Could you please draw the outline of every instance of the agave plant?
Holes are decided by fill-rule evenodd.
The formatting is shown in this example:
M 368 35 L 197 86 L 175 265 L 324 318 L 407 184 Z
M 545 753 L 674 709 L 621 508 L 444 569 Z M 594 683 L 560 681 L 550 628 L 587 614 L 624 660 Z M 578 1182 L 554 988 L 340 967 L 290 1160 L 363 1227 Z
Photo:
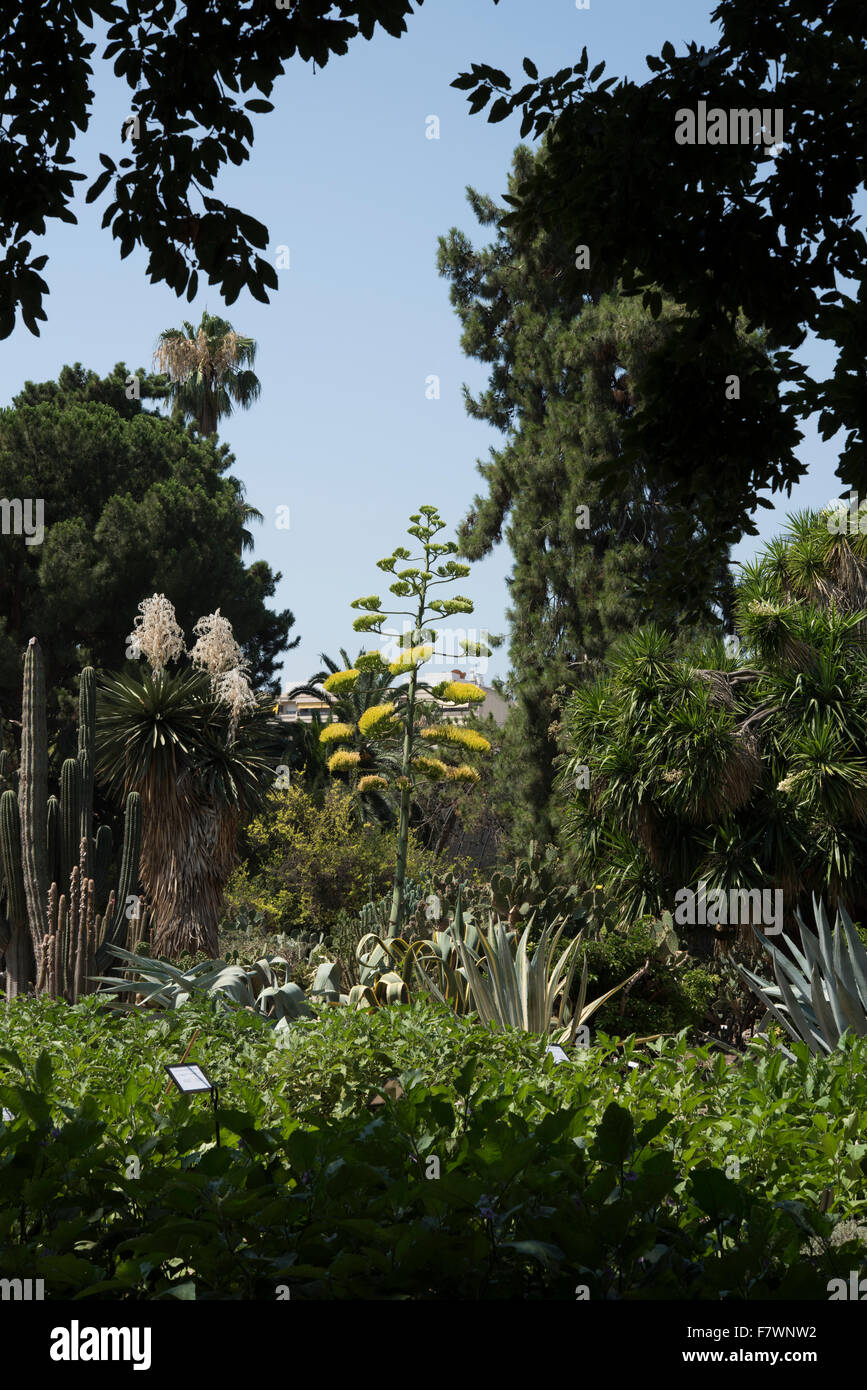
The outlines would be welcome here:
M 559 957 L 556 953 L 566 924 L 553 931 L 551 926 L 543 927 L 535 951 L 530 955 L 529 942 L 536 925 L 533 913 L 519 941 L 517 932 L 490 918 L 486 931 L 462 915 L 459 895 L 454 919 L 446 930 L 435 932 L 432 942 L 413 942 L 412 961 L 416 980 L 435 998 L 461 1014 L 476 1013 L 482 1022 L 542 1034 L 559 1029 L 555 1040 L 561 1044 L 573 1044 L 577 1034 L 599 1008 L 619 990 L 637 978 L 638 972 L 588 1004 L 587 999 L 587 962 L 585 957 L 578 997 L 574 1009 L 569 1002 L 582 939 L 581 933 L 569 942 Z
M 768 1011 L 795 1041 L 803 1040 L 814 1055 L 832 1052 L 848 1029 L 860 1037 L 867 1036 L 867 953 L 845 908 L 839 905 L 832 935 L 824 903 L 814 895 L 813 904 L 817 935 L 808 929 L 800 913 L 796 914 L 800 934 L 801 950 L 787 934 L 781 935 L 791 958 L 754 927 L 770 957 L 776 983 L 768 981 L 741 965 L 736 965 L 739 974 L 753 992 L 761 998 Z
M 286 964 L 280 956 L 264 957 L 249 967 L 229 964 L 222 960 L 205 960 L 183 972 L 166 961 L 140 956 L 113 945 L 112 952 L 121 959 L 135 976 L 134 988 L 139 1000 L 139 1005 L 116 1005 L 125 1009 L 149 1005 L 165 1008 L 179 1008 L 194 995 L 211 997 L 244 1008 L 251 1009 L 283 1027 L 297 1018 L 314 1016 L 302 989 L 291 981 L 280 981 L 278 969 Z M 119 981 L 114 977 L 94 977 L 109 988 L 99 992 L 104 999 L 130 992 L 129 980 Z

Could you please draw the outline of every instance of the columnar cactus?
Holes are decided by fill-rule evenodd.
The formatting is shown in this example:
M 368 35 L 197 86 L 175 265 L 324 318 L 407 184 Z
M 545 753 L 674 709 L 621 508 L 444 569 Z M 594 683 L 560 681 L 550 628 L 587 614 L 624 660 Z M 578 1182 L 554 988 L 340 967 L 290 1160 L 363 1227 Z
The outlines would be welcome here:
M 17 793 L 13 790 L 5 757 L 0 772 L 7 779 L 0 787 L 0 883 L 5 889 L 6 918 L 0 917 L 0 951 L 5 951 L 7 996 L 17 994 L 35 979 L 37 991 L 73 1002 L 86 992 L 95 972 L 113 963 L 109 946 L 127 944 L 130 931 L 140 940 L 145 925 L 141 908 L 127 916 L 127 902 L 137 897 L 142 815 L 140 797 L 133 792 L 127 797 L 118 895 L 111 891 L 103 915 L 97 915 L 96 905 L 103 897 L 112 856 L 111 829 L 102 825 L 94 838 L 92 831 L 95 712 L 94 672 L 86 667 L 80 679 L 78 755 L 62 764 L 59 797 L 47 797 L 47 738 L 44 667 L 38 641 L 31 639 L 25 659 L 21 757 Z
M 19 802 L 21 822 L 21 846 L 22 868 L 29 929 L 37 965 L 41 966 L 45 911 L 50 881 L 48 866 L 46 810 L 47 790 L 47 729 L 44 666 L 37 639 L 31 637 L 25 658 L 22 716 L 22 740 L 19 776 Z
M 79 849 L 81 842 L 81 769 L 77 760 L 71 758 L 64 761 L 61 771 L 60 822 L 61 826 L 60 847 L 60 883 L 67 883 L 74 868 L 79 862 Z M 90 836 L 86 834 L 85 847 Z
M 96 704 L 95 685 L 95 673 L 92 667 L 85 667 L 80 674 L 79 702 L 78 750 L 77 759 L 81 774 L 79 841 L 86 839 L 86 864 L 88 876 L 94 872 L 95 847 L 92 838 L 92 826 L 94 791 L 94 759 Z

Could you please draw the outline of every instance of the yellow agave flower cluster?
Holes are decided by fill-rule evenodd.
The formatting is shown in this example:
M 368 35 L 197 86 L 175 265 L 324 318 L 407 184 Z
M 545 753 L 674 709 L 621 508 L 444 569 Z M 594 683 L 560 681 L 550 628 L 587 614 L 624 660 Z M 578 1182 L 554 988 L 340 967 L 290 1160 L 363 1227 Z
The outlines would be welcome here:
M 340 749 L 333 754 L 327 761 L 327 766 L 330 772 L 349 770 L 357 766 L 360 762 L 360 753 L 354 750 Z
M 453 782 L 474 783 L 480 781 L 480 775 L 477 770 L 468 764 L 453 766 L 447 764 L 438 759 L 425 756 L 417 756 L 412 759 L 412 766 L 418 771 L 422 772 L 431 780 L 445 780 Z
M 361 716 L 358 722 L 358 730 L 367 737 L 381 737 L 395 730 L 396 722 L 392 718 L 395 706 L 391 701 L 381 704 L 369 707 Z
M 336 672 L 329 676 L 323 683 L 323 688 L 329 692 L 337 692 L 351 689 L 355 684 L 360 673 L 359 669 L 350 669 Z
M 421 731 L 421 737 L 426 740 L 439 741 L 460 745 L 472 751 L 481 752 L 488 752 L 492 749 L 490 742 L 482 735 L 476 731 L 449 724 L 433 726 Z
M 460 704 L 471 703 L 480 703 L 486 698 L 485 693 L 481 688 L 468 682 L 451 681 L 442 683 L 433 689 L 433 693 L 436 697 L 452 703 Z
M 361 716 L 357 726 L 343 722 L 330 723 L 319 732 L 322 744 L 351 742 L 357 732 L 368 738 L 383 738 L 399 728 L 399 721 L 394 718 L 395 705 L 392 701 L 369 707 Z M 423 740 L 457 745 L 474 752 L 490 752 L 492 744 L 478 732 L 450 724 L 440 724 L 420 731 Z M 431 780 L 471 783 L 479 781 L 479 772 L 466 762 L 453 767 L 436 757 L 420 755 L 412 759 L 413 768 Z M 476 685 L 448 681 L 439 686 L 435 693 L 457 703 L 478 702 L 486 697 Z M 388 669 L 397 674 L 429 659 L 434 646 L 424 645 L 410 648 Z M 337 749 L 326 764 L 330 772 L 348 771 L 359 766 L 361 756 L 357 750 Z M 323 683 L 327 691 L 351 689 L 360 674 L 358 668 L 332 673 Z M 389 785 L 387 779 L 378 773 L 360 777 L 358 791 L 385 789 Z M 401 788 L 405 779 L 397 777 L 393 785 Z
M 376 774 L 369 774 L 360 778 L 358 784 L 358 790 L 362 792 L 387 789 L 388 785 L 387 779 L 383 776 Z
M 389 665 L 390 674 L 397 675 L 411 671 L 418 664 L 423 664 L 429 660 L 434 652 L 434 645 L 420 645 L 411 648 L 402 653 L 399 658 Z
M 338 722 L 325 726 L 320 733 L 320 742 L 323 743 L 347 741 L 351 740 L 356 730 L 352 724 Z

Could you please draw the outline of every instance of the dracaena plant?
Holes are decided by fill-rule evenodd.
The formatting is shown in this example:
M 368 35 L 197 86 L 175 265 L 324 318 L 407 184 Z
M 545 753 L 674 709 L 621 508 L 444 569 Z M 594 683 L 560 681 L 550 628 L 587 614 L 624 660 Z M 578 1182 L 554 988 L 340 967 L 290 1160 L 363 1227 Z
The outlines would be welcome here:
M 388 617 L 406 618 L 396 660 L 389 662 L 380 650 L 359 656 L 354 668 L 332 673 L 323 683 L 327 692 L 344 694 L 368 672 L 387 672 L 404 683 L 383 693 L 385 697 L 379 704 L 368 705 L 357 719 L 329 723 L 322 731 L 321 740 L 336 746 L 328 762 L 330 772 L 352 776 L 358 793 L 393 790 L 399 795 L 398 841 L 388 933 L 391 938 L 397 935 L 403 915 L 410 809 L 414 786 L 422 782 L 474 783 L 480 776 L 466 755 L 490 752 L 490 743 L 480 733 L 447 722 L 429 723 L 430 703 L 419 699 L 422 693 L 450 702 L 478 704 L 485 696 L 477 685 L 446 680 L 433 687 L 420 680 L 420 669 L 432 658 L 438 634 L 432 623 L 455 614 L 473 613 L 472 601 L 459 594 L 449 598 L 431 597 L 432 591 L 469 576 L 470 567 L 455 560 L 457 543 L 435 539 L 446 525 L 434 506 L 424 506 L 411 516 L 408 531 L 417 544 L 416 554 L 401 545 L 377 567 L 394 577 L 389 592 L 408 603 L 407 609 L 385 609 L 378 594 L 356 599 L 351 606 L 363 611 L 353 624 L 356 631 L 381 635 Z M 381 758 L 379 773 L 364 774 L 364 749 L 372 742 L 382 743 L 390 756 Z M 465 655 L 490 655 L 490 649 L 482 642 L 463 641 Z

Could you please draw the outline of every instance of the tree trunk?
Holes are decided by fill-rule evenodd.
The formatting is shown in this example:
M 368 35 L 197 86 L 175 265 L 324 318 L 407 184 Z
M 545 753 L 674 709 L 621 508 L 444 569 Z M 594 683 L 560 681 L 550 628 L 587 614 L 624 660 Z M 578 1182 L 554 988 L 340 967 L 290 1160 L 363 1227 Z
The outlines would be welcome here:
M 204 955 L 212 959 L 218 955 L 218 924 L 222 909 L 224 890 L 236 862 L 238 814 L 234 809 L 218 807 L 201 799 L 186 795 L 183 789 L 166 786 L 151 792 L 147 809 L 144 805 L 141 878 L 152 912 L 152 945 L 154 955 L 175 959 L 183 954 Z

